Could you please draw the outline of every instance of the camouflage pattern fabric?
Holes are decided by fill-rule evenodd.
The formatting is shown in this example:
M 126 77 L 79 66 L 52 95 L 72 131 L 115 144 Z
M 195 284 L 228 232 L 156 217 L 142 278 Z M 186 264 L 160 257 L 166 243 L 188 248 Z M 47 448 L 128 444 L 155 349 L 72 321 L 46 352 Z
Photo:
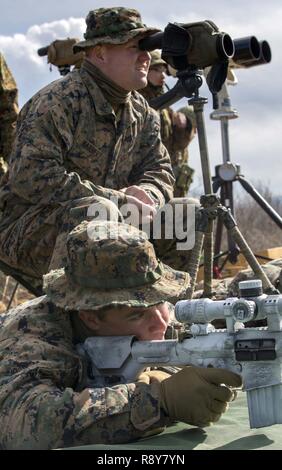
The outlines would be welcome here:
M 222 279 L 214 279 L 213 282 L 214 300 L 223 300 L 228 297 L 233 296 L 237 297 L 239 294 L 239 282 L 248 280 L 252 280 L 256 279 L 256 277 L 251 269 L 246 269 L 237 273 L 234 277 L 230 277 Z M 267 263 L 261 266 L 264 271 L 273 285 L 282 293 L 282 259 L 280 258 Z M 193 298 L 201 298 L 203 293 L 203 280 L 196 285 L 196 289 L 194 293 Z
M 98 198 L 109 199 L 112 195 L 122 202 L 125 195 L 117 190 L 136 184 L 153 194 L 160 207 L 171 198 L 174 180 L 168 153 L 160 140 L 160 125 L 158 116 L 137 92 L 132 92 L 118 121 L 111 106 L 83 65 L 80 70 L 74 71 L 44 88 L 26 103 L 19 116 L 17 135 L 10 162 L 10 170 L 4 177 L 0 192 L 0 258 L 7 264 L 37 278 L 47 272 L 57 236 L 62 232 L 68 233 L 73 227 L 85 219 L 86 210 L 78 211 L 72 216 L 69 211 L 74 207 L 86 207 L 85 198 L 90 204 Z
M 122 44 L 137 36 L 142 35 L 143 37 L 161 31 L 155 28 L 149 28 L 143 23 L 140 15 L 137 10 L 120 7 L 115 7 L 111 8 L 102 8 L 90 11 L 87 16 L 86 21 L 87 28 L 84 36 L 85 40 L 74 45 L 74 52 L 76 52 L 87 47 L 92 47 L 98 44 Z
M 127 224 L 108 221 L 92 222 L 84 221 L 68 234 L 67 238 L 64 268 L 53 270 L 44 276 L 44 289 L 48 296 L 54 304 L 67 310 L 92 310 L 111 305 L 123 305 L 135 307 L 146 307 L 167 301 L 174 302 L 187 297 L 187 292 L 190 286 L 190 278 L 188 273 L 173 270 L 168 266 L 162 264 L 156 257 L 155 251 L 146 234 L 134 227 Z
M 152 239 L 157 256 L 162 262 L 176 270 L 187 271 L 187 267 L 191 251 L 181 250 L 177 249 L 177 243 L 182 241 L 177 239 L 175 232 L 174 235 L 174 239 L 165 238 L 165 230 L 166 226 L 165 219 L 161 227 L 162 231 L 161 238 L 157 239 Z M 183 233 L 187 233 L 189 228 L 190 221 L 187 217 L 186 205 L 188 207 L 188 215 L 189 217 L 190 210 L 189 206 L 194 206 L 195 214 L 200 206 L 199 199 L 186 197 L 184 198 L 172 198 L 167 205 L 171 207 L 173 216 L 171 222 L 173 227 L 176 227 L 175 218 L 175 212 L 177 205 L 183 205 Z M 158 217 L 157 213 L 156 217 Z
M 147 431 L 164 426 L 169 419 L 162 417 L 160 410 L 158 388 L 157 384 L 134 383 L 104 388 L 82 388 L 86 372 L 83 360 L 75 351 L 75 341 L 76 333 L 71 322 L 71 314 L 57 307 L 44 296 L 28 302 L 0 316 L 0 416 L 1 424 L 0 445 L 1 449 L 47 449 L 89 444 L 116 444 L 128 442 L 143 436 Z
M 261 266 L 263 270 L 268 277 L 272 284 L 282 293 L 282 259 L 279 259 L 272 261 Z M 247 269 L 238 273 L 229 285 L 228 288 L 228 295 L 235 296 L 239 294 L 239 281 L 253 280 L 257 278 L 256 277 L 251 269 Z
M 189 274 L 174 271 L 160 263 L 156 258 L 154 250 L 145 233 L 126 224 L 93 221 L 80 223 L 69 235 L 67 242 L 68 253 L 65 269 L 50 272 L 44 278 L 47 295 L 26 303 L 0 316 L 0 415 L 1 425 L 0 448 L 5 449 L 47 449 L 94 443 L 111 444 L 123 443 L 156 432 L 170 422 L 160 411 L 159 389 L 157 384 L 133 383 L 104 388 L 84 387 L 87 380 L 87 361 L 76 353 L 75 345 L 93 334 L 78 318 L 78 310 L 100 308 L 106 305 L 148 306 L 168 300 L 185 297 L 189 282 Z
M 18 113 L 18 92 L 16 83 L 8 66 L 3 56 L 0 51 L 0 178 L 7 170 L 7 164 L 11 150 L 15 134 L 16 121 Z
M 169 153 L 171 160 L 173 169 L 176 179 L 174 187 L 174 197 L 185 197 L 189 189 L 194 171 L 188 165 L 188 160 L 189 156 L 187 147 L 191 140 L 191 125 L 188 124 L 187 128 L 182 129 L 172 124 L 172 116 L 174 112 L 171 107 L 159 111 L 161 123 L 161 135 L 162 141 Z M 164 88 L 151 85 L 153 84 L 148 83 L 147 87 L 138 91 L 147 99 L 148 103 L 152 99 L 157 97 L 164 93 Z

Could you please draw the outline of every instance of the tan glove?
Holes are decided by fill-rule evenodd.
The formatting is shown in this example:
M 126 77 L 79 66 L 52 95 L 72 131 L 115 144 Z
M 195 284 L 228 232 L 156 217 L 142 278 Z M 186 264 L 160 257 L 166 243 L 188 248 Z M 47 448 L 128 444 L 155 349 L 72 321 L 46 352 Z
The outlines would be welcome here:
M 160 383 L 164 380 L 170 377 L 172 375 L 163 371 L 157 370 L 152 370 L 150 371 L 145 371 L 140 374 L 137 380 L 137 382 L 141 382 L 143 383 L 150 384 L 155 382 Z
M 239 387 L 243 384 L 239 375 L 224 369 L 210 368 L 201 368 L 189 366 L 183 369 L 160 383 L 161 406 L 170 418 L 200 427 L 208 426 L 213 422 L 218 421 L 222 413 L 226 411 L 229 402 L 234 400 L 235 396 L 233 392 L 228 386 L 235 387 Z

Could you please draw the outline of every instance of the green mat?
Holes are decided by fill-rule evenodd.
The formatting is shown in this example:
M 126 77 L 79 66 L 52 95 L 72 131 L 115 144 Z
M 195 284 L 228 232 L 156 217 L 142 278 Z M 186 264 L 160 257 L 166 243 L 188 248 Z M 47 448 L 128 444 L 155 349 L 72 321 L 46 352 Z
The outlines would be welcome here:
M 217 424 L 203 430 L 181 423 L 179 423 L 166 429 L 162 434 L 137 441 L 133 443 L 121 445 L 91 445 L 72 448 L 69 449 L 100 450 L 135 450 L 195 450 L 282 450 L 282 424 L 252 430 L 249 428 L 248 413 L 245 393 L 240 392 L 235 402 L 231 403 L 229 409 Z

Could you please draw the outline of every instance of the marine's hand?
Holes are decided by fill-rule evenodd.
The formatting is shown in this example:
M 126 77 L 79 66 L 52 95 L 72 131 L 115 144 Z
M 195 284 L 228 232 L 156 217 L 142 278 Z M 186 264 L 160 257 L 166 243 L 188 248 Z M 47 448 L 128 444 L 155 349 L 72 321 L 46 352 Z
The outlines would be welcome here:
M 149 195 L 143 188 L 136 185 L 134 185 L 126 188 L 122 188 L 120 191 L 127 195 L 132 196 L 138 199 L 145 204 L 147 204 L 151 206 L 154 206 L 155 204 L 153 200 Z
M 229 402 L 234 400 L 234 393 L 230 387 L 240 387 L 242 384 L 241 376 L 225 369 L 209 368 L 200 368 L 190 366 L 183 369 L 160 383 L 161 406 L 169 417 L 173 419 L 197 426 L 202 427 L 208 426 L 212 423 L 218 421 L 222 413 L 226 411 Z
M 131 214 L 130 218 L 131 222 L 136 226 L 147 223 L 151 222 L 157 211 L 155 207 L 155 203 L 150 196 L 146 192 L 143 188 L 136 186 L 130 186 L 130 187 L 119 190 L 124 193 L 126 197 L 125 203 L 119 208 L 126 220 L 127 216 L 127 212 L 132 213 L 132 205 L 138 209 L 138 220 L 136 221 L 133 220 L 135 214 Z
M 145 371 L 140 374 L 137 380 L 137 382 L 141 382 L 143 383 L 150 384 L 155 382 L 159 383 L 168 378 L 172 375 L 163 371 L 157 370 L 153 370 L 151 371 Z
M 181 112 L 174 112 L 172 115 L 172 124 L 177 127 L 181 129 L 185 129 L 187 125 L 187 120 L 185 114 Z

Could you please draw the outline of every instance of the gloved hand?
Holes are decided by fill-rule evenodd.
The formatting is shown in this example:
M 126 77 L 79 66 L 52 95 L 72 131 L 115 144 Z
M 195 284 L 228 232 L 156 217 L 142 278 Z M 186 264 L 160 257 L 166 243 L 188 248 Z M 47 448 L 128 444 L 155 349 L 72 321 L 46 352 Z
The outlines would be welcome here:
M 222 413 L 226 411 L 229 402 L 234 400 L 235 396 L 233 392 L 228 386 L 233 387 L 240 387 L 242 384 L 241 376 L 225 369 L 211 368 L 203 368 L 188 366 L 160 383 L 161 407 L 170 418 L 200 427 L 208 426 L 213 422 L 218 421 Z
M 149 371 L 145 371 L 140 374 L 137 380 L 137 382 L 141 382 L 143 383 L 150 384 L 154 382 L 156 382 L 160 383 L 164 380 L 170 377 L 172 375 L 160 370 L 151 370 Z

